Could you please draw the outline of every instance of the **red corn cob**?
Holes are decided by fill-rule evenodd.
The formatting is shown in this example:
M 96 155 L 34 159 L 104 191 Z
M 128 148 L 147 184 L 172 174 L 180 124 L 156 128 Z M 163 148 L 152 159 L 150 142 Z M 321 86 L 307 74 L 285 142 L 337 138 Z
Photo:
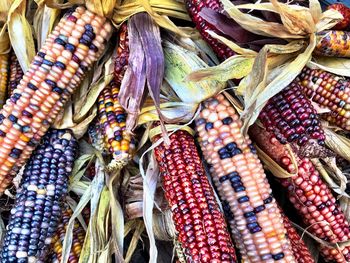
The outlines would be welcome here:
M 294 82 L 279 93 L 270 99 L 260 114 L 260 118 L 267 130 L 274 133 L 277 139 L 283 144 L 288 142 L 297 144 L 299 146 L 304 146 L 307 144 L 312 144 L 315 142 L 322 145 L 324 144 L 325 136 L 322 128 L 318 119 L 317 113 L 310 101 L 303 93 L 302 88 L 298 83 Z
M 129 43 L 127 27 L 127 22 L 126 22 L 121 25 L 121 26 L 119 30 L 119 42 L 117 48 L 117 55 L 115 61 L 114 75 L 115 81 L 119 84 L 121 84 L 123 77 L 128 65 L 129 51 Z
M 349 224 L 327 185 L 322 180 L 318 172 L 311 161 L 306 158 L 302 159 L 296 157 L 298 168 L 298 174 L 288 179 L 280 179 L 281 184 L 288 190 L 289 199 L 299 213 L 302 217 L 305 225 L 311 233 L 319 238 L 332 243 L 342 241 L 346 241 L 350 239 L 350 231 Z M 286 149 L 272 134 L 255 125 L 251 130 L 252 135 L 259 147 L 284 168 L 291 173 L 295 172 L 291 157 Z M 321 252 L 327 261 L 332 261 L 345 263 L 350 260 L 350 246 L 340 248 L 339 252 L 336 248 L 321 246 Z
M 209 44 L 220 59 L 224 60 L 234 55 L 234 53 L 229 47 L 210 36 L 205 30 L 211 30 L 215 32 L 215 33 L 219 33 L 214 26 L 209 23 L 202 18 L 198 13 L 205 7 L 218 11 L 222 10 L 221 2 L 218 0 L 184 0 L 189 14 L 192 20 L 196 25 L 196 27 L 202 36 L 205 41 Z
M 340 30 L 344 30 L 349 28 L 350 24 L 350 9 L 345 5 L 341 3 L 336 3 L 327 7 L 327 9 L 332 9 L 336 10 L 342 14 L 343 15 L 343 19 L 334 26 L 333 29 Z
M 172 211 L 173 220 L 178 234 L 178 241 L 180 242 L 186 257 L 187 262 L 236 262 L 235 252 L 225 221 L 217 203 L 212 188 L 206 175 L 193 138 L 188 132 L 179 130 L 170 136 L 171 145 L 167 148 L 163 143 L 155 148 L 155 155 L 160 167 L 160 171 L 162 175 L 166 198 Z M 159 139 L 158 135 L 155 140 Z

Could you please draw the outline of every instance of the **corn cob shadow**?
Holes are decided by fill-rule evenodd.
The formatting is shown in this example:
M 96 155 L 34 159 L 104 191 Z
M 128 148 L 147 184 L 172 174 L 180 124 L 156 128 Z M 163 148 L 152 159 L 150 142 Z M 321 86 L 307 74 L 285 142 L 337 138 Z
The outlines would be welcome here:
M 32 155 L 24 169 L 22 181 L 16 195 L 16 199 L 2 244 L 0 255 L 0 261 L 5 263 L 10 262 L 45 262 L 46 257 L 61 216 L 63 200 L 68 190 L 68 178 L 72 170 L 78 146 L 77 142 L 69 130 L 50 130 L 43 138 L 42 142 L 37 148 Z
M 10 59 L 9 76 L 9 80 L 7 90 L 7 95 L 10 97 L 13 93 L 16 87 L 19 85 L 20 81 L 23 77 L 23 72 L 19 62 L 14 51 L 12 50 L 10 54 Z
M 4 54 L 0 55 L 0 108 L 2 108 L 5 102 L 7 85 L 8 85 L 8 79 L 9 61 L 9 54 Z
M 96 15 L 82 7 L 77 7 L 63 17 L 50 35 L 41 49 L 35 57 L 28 70 L 0 112 L 0 195 L 5 190 L 21 167 L 26 161 L 40 140 L 81 81 L 87 71 L 103 52 L 105 44 L 111 34 L 111 24 L 104 18 Z

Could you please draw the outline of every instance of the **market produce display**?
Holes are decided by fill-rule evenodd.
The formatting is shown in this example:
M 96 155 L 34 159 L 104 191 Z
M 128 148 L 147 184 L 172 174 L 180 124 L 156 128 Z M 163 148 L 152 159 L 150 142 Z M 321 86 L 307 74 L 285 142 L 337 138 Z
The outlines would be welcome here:
M 124 262 L 229 263 L 272 262 L 299 263 L 350 262 L 350 132 L 350 7 L 347 2 L 308 0 L 285 1 L 281 0 L 166 0 L 18 1 L 4 0 L 0 7 L 0 263 L 111 263 Z

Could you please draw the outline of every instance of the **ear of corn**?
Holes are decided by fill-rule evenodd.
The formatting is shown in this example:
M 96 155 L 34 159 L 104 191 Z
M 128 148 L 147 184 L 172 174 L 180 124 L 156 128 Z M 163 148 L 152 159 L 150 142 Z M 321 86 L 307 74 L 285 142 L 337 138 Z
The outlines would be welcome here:
M 334 26 L 333 29 L 340 30 L 344 30 L 349 29 L 350 25 L 350 8 L 343 4 L 338 2 L 327 7 L 327 9 L 332 9 L 336 10 L 342 14 L 343 18 L 343 19 Z
M 109 37 L 111 29 L 110 23 L 103 18 L 96 15 L 82 7 L 78 7 L 63 17 L 48 38 L 18 85 L 0 112 L 0 195 L 4 191 L 18 171 L 28 158 L 64 105 L 81 81 L 86 72 L 103 52 L 105 43 Z
M 119 85 L 115 82 L 111 82 L 107 87 L 103 89 L 98 98 L 99 124 L 102 130 L 104 141 L 105 146 L 113 157 L 114 161 L 121 164 L 125 163 L 130 160 L 133 151 L 135 147 L 134 140 L 126 131 L 126 114 L 124 110 L 120 104 L 118 99 L 119 89 Z
M 286 236 L 286 230 L 283 225 L 283 221 L 270 187 L 268 183 L 261 164 L 249 139 L 244 137 L 240 131 L 242 124 L 237 113 L 224 96 L 221 94 L 205 102 L 199 117 L 196 121 L 196 125 L 199 136 L 199 141 L 206 161 L 212 166 L 213 176 L 221 196 L 223 196 L 233 216 L 235 232 L 233 234 L 240 237 L 237 243 L 244 247 L 243 253 L 249 262 L 296 262 L 292 252 L 290 244 Z
M 264 125 L 269 131 L 274 133 L 279 142 L 283 144 L 287 143 L 295 143 L 299 146 L 304 146 L 307 144 L 311 144 L 315 142 L 322 145 L 324 144 L 325 136 L 316 112 L 310 101 L 303 93 L 302 87 L 297 83 L 293 82 L 278 94 L 271 98 L 263 109 L 259 116 Z
M 6 92 L 8 83 L 8 70 L 9 58 L 9 54 L 4 54 L 0 55 L 0 109 L 4 105 L 6 96 Z
M 311 161 L 307 158 L 301 159 L 297 157 L 298 171 L 297 175 L 287 179 L 280 179 L 282 186 L 286 188 L 288 192 L 289 199 L 299 213 L 302 217 L 306 227 L 313 234 L 319 238 L 332 243 L 349 240 L 350 236 L 350 227 L 340 207 L 336 201 L 327 185 L 322 180 L 318 172 Z M 263 129 L 256 126 L 251 129 L 251 134 L 261 149 L 265 151 L 272 158 L 290 173 L 296 173 L 295 168 L 292 163 L 291 158 L 287 150 L 278 141 L 274 136 Z M 321 251 L 327 261 L 334 262 L 346 262 L 350 260 L 350 252 L 349 247 L 339 248 L 339 252 L 336 248 L 322 247 Z
M 78 145 L 71 132 L 64 130 L 51 130 L 43 137 L 43 142 L 35 151 L 28 162 L 24 170 L 21 184 L 17 192 L 15 204 L 11 211 L 11 216 L 7 227 L 0 254 L 0 262 L 16 262 L 20 263 L 29 262 L 44 262 L 56 231 L 61 216 L 63 200 L 68 190 L 68 178 L 72 170 L 75 157 Z
M 9 79 L 7 92 L 8 96 L 11 96 L 18 84 L 19 86 L 20 81 L 22 78 L 24 73 L 23 72 L 19 62 L 14 52 L 12 50 L 10 57 L 10 64 Z
M 195 23 L 196 27 L 202 36 L 205 41 L 209 44 L 220 59 L 224 60 L 234 55 L 234 52 L 228 47 L 222 43 L 210 36 L 205 30 L 210 30 L 218 33 L 217 29 L 209 23 L 202 18 L 198 13 L 205 7 L 218 11 L 220 11 L 223 9 L 220 0 L 207 0 L 203 1 L 199 0 L 184 0 L 189 14 L 193 22 Z
M 68 223 L 73 213 L 73 211 L 67 206 L 63 212 L 62 217 L 56 231 L 55 235 L 52 239 L 51 251 L 51 263 L 60 263 L 62 258 L 62 246 L 65 236 L 67 228 Z M 73 232 L 73 241 L 68 261 L 70 263 L 78 263 L 85 237 L 85 232 L 80 223 L 76 220 L 74 225 Z
M 115 81 L 119 84 L 121 84 L 123 77 L 128 65 L 129 51 L 129 43 L 127 27 L 127 21 L 120 26 L 118 37 L 119 35 L 119 42 L 117 48 L 117 55 L 115 60 L 114 77 Z
M 335 124 L 343 129 L 350 130 L 350 82 L 336 75 L 322 70 L 316 69 L 304 68 L 302 72 L 297 79 L 302 86 L 305 94 L 313 101 L 322 107 L 329 109 L 330 113 L 323 114 L 323 117 L 327 119 L 330 122 Z
M 203 168 L 193 137 L 188 132 L 179 130 L 170 136 L 170 146 L 166 147 L 163 143 L 155 148 L 155 155 L 160 167 L 160 171 L 162 175 L 165 192 L 165 196 L 171 208 L 173 220 L 178 234 L 178 238 L 186 257 L 186 262 L 236 262 L 235 252 L 225 221 L 217 203 L 211 186 Z
M 318 42 L 314 50 L 314 54 L 323 56 L 336 57 L 350 57 L 350 48 L 349 44 L 350 38 L 350 32 L 346 31 L 328 30 L 318 33 Z

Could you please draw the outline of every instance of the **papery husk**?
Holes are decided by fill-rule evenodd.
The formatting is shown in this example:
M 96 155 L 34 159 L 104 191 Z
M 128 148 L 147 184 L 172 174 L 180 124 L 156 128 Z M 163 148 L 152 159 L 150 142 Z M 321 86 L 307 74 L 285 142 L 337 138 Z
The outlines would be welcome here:
M 346 197 L 342 197 L 338 200 L 340 205 L 340 206 L 347 220 L 350 221 L 350 199 Z
M 133 253 L 134 253 L 137 247 L 138 242 L 141 237 L 141 235 L 144 230 L 144 225 L 142 221 L 143 220 L 133 220 L 126 223 L 125 228 L 124 236 L 126 236 L 129 232 L 133 230 L 134 232 L 128 247 L 127 252 L 125 258 L 125 262 L 127 263 L 131 261 Z
M 346 160 L 350 162 L 350 139 L 335 132 L 330 128 L 324 125 L 323 124 L 324 133 L 325 131 L 326 141 L 326 145 L 333 151 L 340 156 Z
M 4 25 L 1 27 L 0 34 L 0 55 L 6 54 L 10 53 L 11 47 L 10 43 L 10 39 L 7 31 L 7 27 L 8 26 Z
M 350 77 L 350 59 L 346 58 L 326 57 L 316 57 L 308 63 L 307 66 L 313 69 L 321 69 L 334 74 L 341 76 Z

